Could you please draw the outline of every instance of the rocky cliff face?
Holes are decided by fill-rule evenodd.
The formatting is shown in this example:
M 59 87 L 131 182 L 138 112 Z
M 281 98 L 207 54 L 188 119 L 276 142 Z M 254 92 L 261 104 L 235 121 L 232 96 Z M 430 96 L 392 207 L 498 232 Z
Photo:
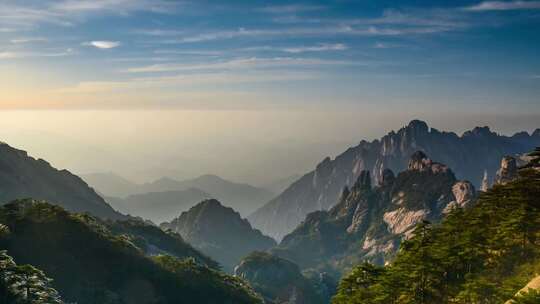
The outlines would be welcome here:
M 408 238 L 412 235 L 417 224 L 425 220 L 438 222 L 452 208 L 467 207 L 477 195 L 475 189 L 471 182 L 457 180 L 453 172 L 445 165 L 433 161 L 422 152 L 413 153 L 406 170 L 396 176 L 388 169 L 384 170 L 379 184 L 372 188 L 368 171 L 362 171 L 351 189 L 345 188 L 338 203 L 328 211 L 317 211 L 308 215 L 305 221 L 283 239 L 277 248 L 272 250 L 275 254 L 294 261 L 304 268 L 319 268 L 329 271 L 343 271 L 353 264 L 365 259 L 381 264 L 392 258 L 402 240 Z
M 517 162 L 515 158 L 511 156 L 506 156 L 502 159 L 500 169 L 497 171 L 495 181 L 496 184 L 506 184 L 514 179 L 517 175 L 518 169 Z
M 476 128 L 460 136 L 451 132 L 443 132 L 430 127 L 424 122 L 416 120 L 396 132 L 392 131 L 380 139 L 371 142 L 363 141 L 358 145 L 349 149 L 334 159 L 326 158 L 312 171 L 306 174 L 294 183 L 281 194 L 248 217 L 252 225 L 278 240 L 291 231 L 303 220 L 307 214 L 316 210 L 328 210 L 335 204 L 344 186 L 352 186 L 362 171 L 370 170 L 374 185 L 381 183 L 386 168 L 398 172 L 407 168 L 409 159 L 414 152 L 419 151 L 429 154 L 432 159 L 446 164 L 453 169 L 458 178 L 468 180 L 479 187 L 485 171 L 493 177 L 503 156 L 527 152 L 540 143 L 540 130 L 535 131 L 532 135 L 522 132 L 510 137 L 494 133 L 488 127 Z M 420 170 L 430 164 L 414 163 Z
M 66 170 L 57 170 L 44 160 L 31 158 L 25 151 L 15 149 L 4 143 L 0 143 L 0 202 L 5 203 L 16 199 L 27 198 L 31 198 L 49 201 L 73 212 L 86 212 L 99 217 L 111 219 L 117 219 L 124 218 L 124 216 L 115 211 L 91 188 L 80 178 Z
M 228 207 L 224 207 L 220 202 L 214 199 L 209 199 L 202 202 L 193 207 L 188 211 L 184 212 L 177 218 L 169 223 L 164 223 L 160 226 L 166 230 L 170 229 L 174 232 L 178 233 L 189 243 L 220 263 L 226 271 L 232 271 L 233 267 L 239 263 L 240 259 L 253 251 L 263 251 L 275 246 L 275 241 L 269 237 L 263 235 L 260 231 L 253 229 L 247 220 L 241 218 L 239 213 Z

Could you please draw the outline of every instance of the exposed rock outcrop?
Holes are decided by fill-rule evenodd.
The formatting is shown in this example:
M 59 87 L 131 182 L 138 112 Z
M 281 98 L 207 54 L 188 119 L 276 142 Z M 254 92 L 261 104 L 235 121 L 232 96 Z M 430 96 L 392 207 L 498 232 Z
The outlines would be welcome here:
M 497 172 L 495 182 L 497 184 L 506 184 L 511 181 L 517 177 L 518 168 L 516 158 L 515 158 L 511 156 L 504 156 L 501 162 L 500 168 Z
M 485 192 L 489 189 L 489 182 L 488 175 L 487 171 L 484 171 L 484 175 L 482 181 L 480 191 Z
M 293 261 L 304 268 L 315 267 L 341 272 L 350 266 L 352 262 L 366 259 L 376 263 L 382 264 L 392 257 L 402 240 L 410 237 L 418 223 L 425 220 L 437 222 L 444 216 L 443 210 L 452 205 L 459 207 L 467 206 L 474 198 L 474 186 L 469 182 L 457 181 L 451 170 L 445 165 L 433 162 L 423 152 L 413 153 L 408 169 L 395 176 L 388 169 L 377 187 L 371 188 L 369 173 L 365 170 L 360 172 L 356 182 L 350 190 L 343 191 L 340 199 L 336 205 L 328 211 L 319 211 L 309 214 L 304 222 L 284 238 L 277 248 L 272 249 L 275 254 Z
M 408 170 L 414 170 L 423 172 L 426 171 L 430 171 L 433 173 L 447 172 L 448 168 L 447 166 L 439 163 L 434 162 L 429 158 L 427 157 L 425 153 L 421 151 L 417 151 L 412 155 L 408 165 Z
M 455 200 L 448 204 L 443 211 L 443 213 L 448 213 L 453 209 L 458 207 L 463 208 L 467 207 L 474 199 L 476 196 L 476 191 L 474 187 L 471 182 L 465 181 L 458 181 L 452 188 L 452 190 Z
M 479 127 L 465 133 L 461 136 L 451 132 L 443 132 L 430 127 L 424 122 L 415 120 L 397 131 L 392 131 L 385 136 L 372 142 L 362 141 L 356 146 L 348 149 L 334 159 L 327 158 L 319 164 L 315 170 L 306 174 L 274 199 L 248 217 L 253 226 L 258 228 L 278 240 L 298 226 L 308 213 L 318 210 L 328 210 L 334 206 L 345 185 L 352 186 L 362 171 L 370 170 L 373 185 L 380 185 L 384 179 L 384 170 L 390 169 L 397 173 L 408 168 L 410 156 L 418 150 L 431 157 L 431 164 L 421 157 L 411 164 L 414 168 L 441 171 L 447 169 L 434 161 L 444 163 L 453 170 L 458 178 L 471 181 L 479 188 L 485 170 L 490 176 L 494 176 L 503 156 L 528 152 L 540 144 L 540 132 L 536 131 L 531 135 L 522 133 L 511 136 L 504 136 L 493 132 L 487 127 Z

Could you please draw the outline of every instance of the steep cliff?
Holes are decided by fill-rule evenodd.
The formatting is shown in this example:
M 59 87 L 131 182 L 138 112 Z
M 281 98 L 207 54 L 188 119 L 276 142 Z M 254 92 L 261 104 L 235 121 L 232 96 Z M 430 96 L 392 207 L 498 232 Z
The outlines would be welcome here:
M 396 132 L 392 131 L 380 139 L 370 142 L 362 141 L 356 146 L 348 149 L 334 159 L 326 158 L 312 171 L 307 173 L 274 199 L 248 217 L 253 226 L 278 240 L 298 226 L 308 213 L 318 210 L 328 210 L 335 204 L 344 186 L 352 186 L 362 171 L 369 169 L 375 184 L 381 181 L 385 168 L 398 172 L 407 168 L 409 157 L 418 150 L 425 152 L 434 160 L 448 165 L 454 172 L 457 178 L 471 181 L 479 189 L 486 171 L 488 176 L 494 177 L 503 156 L 527 152 L 540 144 L 540 129 L 530 135 L 524 131 L 512 136 L 504 136 L 491 131 L 488 127 L 478 127 L 459 136 L 451 132 L 443 132 L 430 127 L 423 121 L 414 120 Z

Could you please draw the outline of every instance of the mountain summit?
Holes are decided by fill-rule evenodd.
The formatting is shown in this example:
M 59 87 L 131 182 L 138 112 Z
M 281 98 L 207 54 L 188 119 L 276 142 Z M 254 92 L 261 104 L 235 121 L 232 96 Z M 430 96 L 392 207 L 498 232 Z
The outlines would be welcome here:
M 278 240 L 291 231 L 303 220 L 308 213 L 318 210 L 329 210 L 337 200 L 344 186 L 350 186 L 355 182 L 362 171 L 369 170 L 374 184 L 380 184 L 385 169 L 390 169 L 394 172 L 400 172 L 408 167 L 410 155 L 418 151 L 428 154 L 434 161 L 443 163 L 452 169 L 457 178 L 471 181 L 479 189 L 485 172 L 493 179 L 503 156 L 525 153 L 540 145 L 540 132 L 536 131 L 530 135 L 524 131 L 511 136 L 498 135 L 487 127 L 478 127 L 459 136 L 452 132 L 445 132 L 429 127 L 425 121 L 414 120 L 396 132 L 392 131 L 380 139 L 371 142 L 363 141 L 358 145 L 348 149 L 334 159 L 326 158 L 312 171 L 300 178 L 278 196 L 248 217 L 253 226 Z
M 376 187 L 371 187 L 369 171 L 362 171 L 350 190 L 346 187 L 336 205 L 328 211 L 318 211 L 308 214 L 305 220 L 291 233 L 286 236 L 277 248 L 273 249 L 274 253 L 297 263 L 303 268 L 320 268 L 332 271 L 342 271 L 358 261 L 366 260 L 381 264 L 392 259 L 402 240 L 410 237 L 417 224 L 426 220 L 437 222 L 453 208 L 467 206 L 475 196 L 474 186 L 466 181 L 458 181 L 451 170 L 445 165 L 434 162 L 420 151 L 412 155 L 407 169 L 395 176 L 390 169 L 385 170 L 383 179 Z
M 214 199 L 209 199 L 201 202 L 188 211 L 184 212 L 170 223 L 163 223 L 161 227 L 180 234 L 184 239 L 207 255 L 221 263 L 226 271 L 232 271 L 233 267 L 239 263 L 240 259 L 253 251 L 267 250 L 275 245 L 275 241 L 269 237 L 263 235 L 260 231 L 253 229 L 247 220 L 241 218 L 240 214 L 231 208 L 223 206 L 220 202 Z

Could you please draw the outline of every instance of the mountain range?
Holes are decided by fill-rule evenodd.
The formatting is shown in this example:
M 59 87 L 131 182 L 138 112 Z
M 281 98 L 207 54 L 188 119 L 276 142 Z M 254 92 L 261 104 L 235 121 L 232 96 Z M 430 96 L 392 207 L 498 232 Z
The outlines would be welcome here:
M 154 202 L 163 202 L 164 196 L 168 198 L 164 200 L 168 202 L 174 199 L 174 192 L 179 195 L 176 199 L 179 206 L 185 206 L 190 207 L 200 200 L 192 201 L 190 193 L 182 192 L 191 189 L 198 189 L 204 197 L 211 197 L 220 200 L 224 204 L 233 208 L 245 216 L 251 213 L 272 198 L 275 194 L 265 189 L 256 187 L 246 184 L 231 182 L 215 175 L 203 175 L 193 179 L 181 181 L 166 177 L 161 178 L 152 182 L 137 184 L 115 174 L 111 173 L 95 173 L 93 174 L 81 175 L 84 180 L 97 189 L 98 192 L 112 200 L 119 198 L 125 199 L 125 203 L 121 205 L 127 206 L 131 201 L 135 201 L 134 205 L 141 207 L 128 207 L 133 215 L 141 216 L 148 215 L 147 210 L 155 207 L 152 206 Z M 148 202 L 148 206 L 141 206 L 140 196 L 134 195 L 147 194 Z M 178 214 L 187 209 L 183 208 L 179 208 L 176 212 Z M 159 192 L 170 192 L 165 195 L 155 194 Z
M 391 260 L 399 247 L 402 240 L 409 238 L 417 224 L 423 221 L 439 222 L 453 208 L 466 206 L 476 197 L 476 191 L 470 182 L 457 180 L 452 170 L 445 165 L 434 162 L 421 151 L 412 155 L 407 169 L 396 176 L 390 169 L 385 169 L 382 179 L 377 185 L 373 185 L 368 171 L 363 171 L 351 188 L 345 187 L 337 204 L 328 211 L 318 211 L 308 214 L 307 218 L 292 232 L 284 237 L 278 247 L 273 249 L 273 253 L 295 262 L 303 268 L 314 268 L 339 274 L 361 261 L 368 261 L 381 265 Z
M 226 271 L 232 272 L 234 266 L 238 264 L 243 257 L 254 251 L 262 251 L 270 249 L 276 245 L 275 241 L 271 238 L 264 235 L 259 231 L 252 228 L 248 221 L 242 218 L 239 213 L 228 207 L 223 206 L 220 202 L 214 199 L 209 199 L 201 202 L 187 211 L 182 213 L 179 217 L 168 223 L 161 224 L 162 229 L 171 231 L 180 234 L 185 240 L 204 253 L 216 260 L 223 266 Z
M 507 170 L 515 165 L 515 161 L 508 158 L 503 159 L 500 173 L 502 178 L 492 187 L 481 194 L 466 208 L 455 208 L 440 223 L 420 222 L 416 227 L 412 236 L 401 244 L 400 249 L 392 261 L 384 266 L 379 266 L 368 263 L 358 263 L 340 282 L 337 294 L 332 300 L 332 304 L 357 304 L 361 303 L 380 304 L 395 303 L 456 304 L 484 303 L 527 304 L 540 303 L 540 278 L 537 273 L 540 268 L 540 249 L 538 237 L 540 229 L 540 147 L 530 154 L 533 158 L 526 165 L 518 167 L 515 171 Z
M 493 181 L 502 156 L 528 152 L 540 144 L 540 128 L 531 133 L 520 132 L 510 136 L 500 135 L 492 131 L 487 127 L 478 127 L 464 133 L 460 136 L 452 132 L 446 132 L 431 128 L 423 121 L 413 120 L 406 126 L 397 131 L 392 131 L 381 138 L 370 142 L 362 140 L 357 146 L 348 149 L 334 159 L 326 158 L 316 166 L 314 170 L 304 175 L 280 194 L 248 217 L 251 224 L 276 240 L 280 240 L 298 226 L 305 218 L 308 213 L 318 210 L 328 210 L 336 203 L 344 186 L 351 187 L 363 170 L 370 170 L 374 185 L 382 181 L 384 169 L 391 169 L 394 173 L 406 169 L 410 156 L 417 151 L 423 151 L 435 161 L 448 165 L 453 171 L 458 179 L 468 180 L 478 189 L 486 173 L 489 181 Z
M 211 195 L 196 188 L 188 188 L 190 189 L 175 191 L 151 192 L 130 195 L 125 198 L 111 197 L 103 197 L 112 207 L 121 212 L 127 214 L 141 217 L 152 221 L 158 224 L 166 221 L 170 221 L 199 202 L 205 199 L 211 198 Z
M 249 304 L 262 303 L 257 296 L 244 282 L 222 273 L 217 268 L 217 264 L 194 249 L 176 234 L 167 234 L 154 226 L 149 226 L 137 221 L 106 223 L 89 215 L 69 213 L 60 207 L 45 202 L 26 199 L 15 201 L 0 207 L 0 246 L 19 264 L 34 265 L 53 280 L 52 285 L 67 303 L 93 304 L 98 303 L 120 304 L 185 303 L 242 303 Z M 53 303 L 48 301 L 42 302 L 26 300 L 19 303 Z M 0 291 L 9 283 L 3 280 L 0 283 Z M 30 280 L 20 279 L 24 286 L 30 285 Z M 32 295 L 25 291 L 27 300 Z M 2 275 L 8 274 L 0 267 Z M 39 289 L 33 292 L 39 294 Z
M 30 157 L 26 151 L 19 150 L 12 147 L 5 143 L 0 143 L 0 202 L 6 203 L 16 199 L 29 198 L 49 201 L 61 206 L 67 210 L 75 212 L 86 212 L 103 218 L 114 219 L 121 219 L 125 217 L 116 211 L 100 196 L 80 178 L 66 170 L 59 170 L 51 166 L 47 161 Z

